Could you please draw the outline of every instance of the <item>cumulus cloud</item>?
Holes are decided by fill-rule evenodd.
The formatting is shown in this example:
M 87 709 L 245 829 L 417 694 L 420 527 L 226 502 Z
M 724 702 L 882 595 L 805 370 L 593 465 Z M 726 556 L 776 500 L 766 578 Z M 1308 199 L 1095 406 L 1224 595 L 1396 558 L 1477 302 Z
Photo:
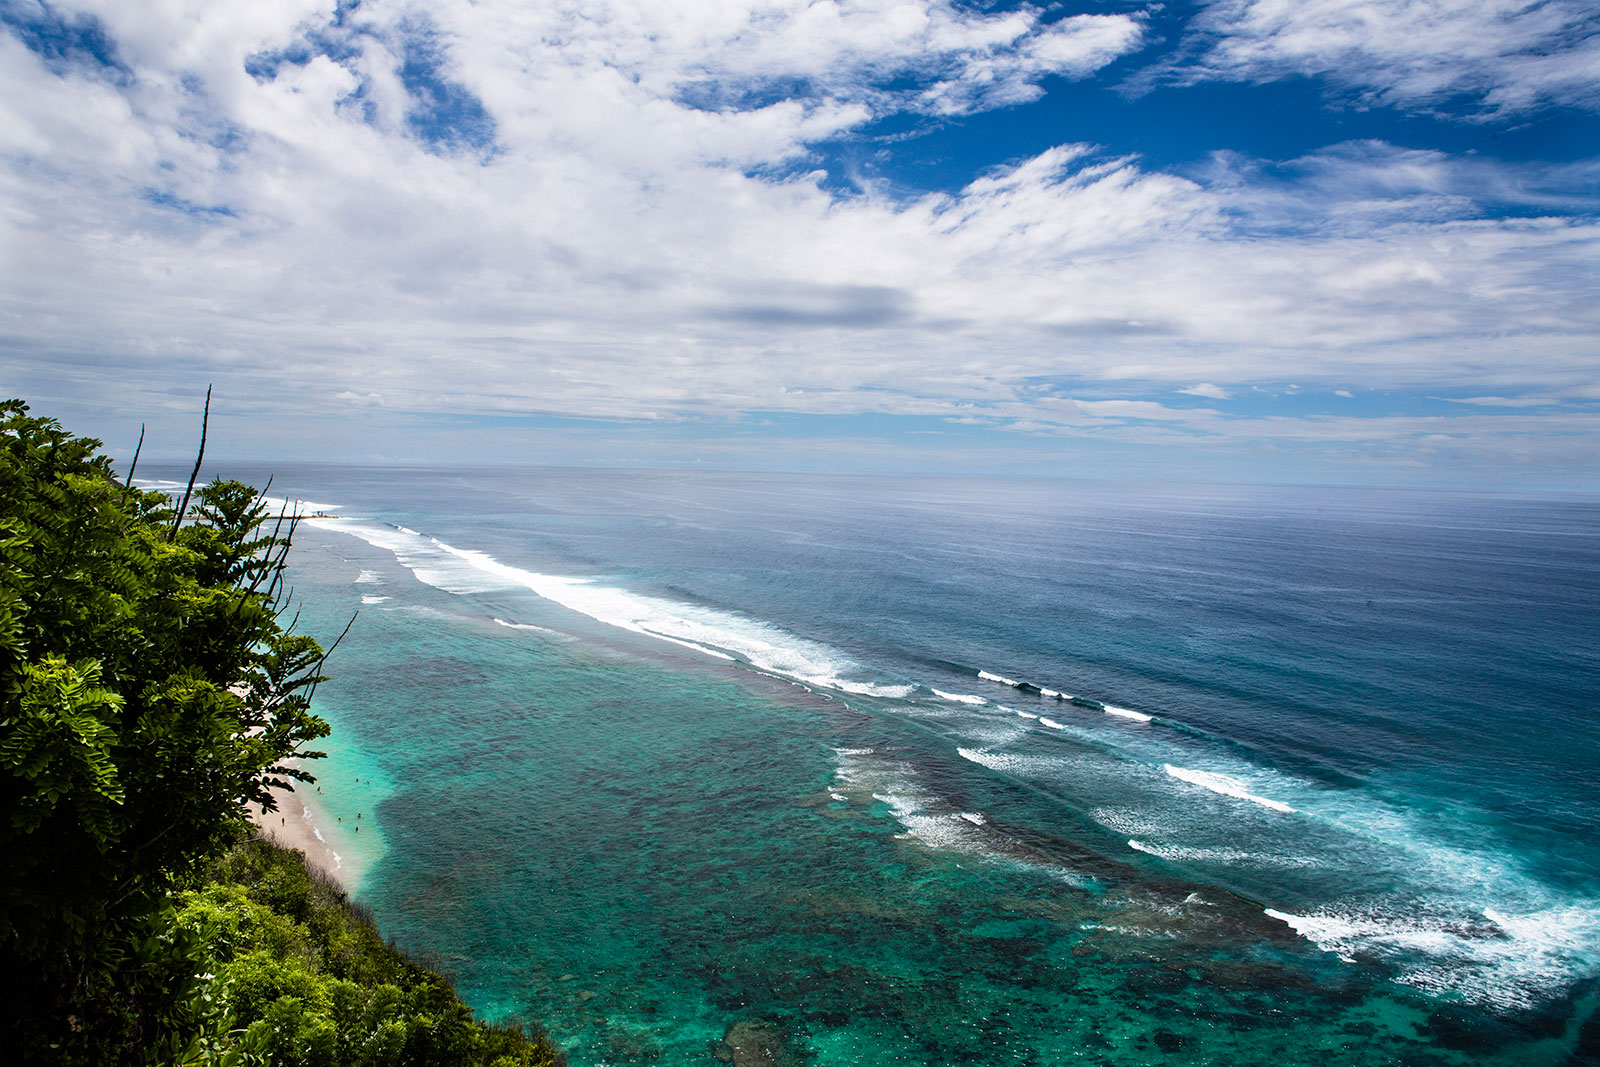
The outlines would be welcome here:
M 1140 46 L 1142 24 L 1121 14 L 1048 20 L 1034 9 L 988 14 L 947 3 L 545 4 L 224 5 L 174 0 L 138 5 L 85 0 L 26 9 L 81 45 L 46 50 L 20 30 L 0 34 L 0 258 L 7 381 L 35 396 L 159 410 L 180 389 L 209 379 L 256 413 L 471 416 L 544 414 L 680 421 L 762 411 L 830 415 L 887 412 L 1060 432 L 1240 440 L 1222 412 L 1159 404 L 1173 392 L 1222 400 L 1253 383 L 1297 382 L 1500 395 L 1575 395 L 1595 388 L 1597 246 L 1589 170 L 1478 162 L 1362 141 L 1274 164 L 1229 155 L 1182 176 L 1088 144 L 1065 143 L 984 173 L 954 192 L 898 195 L 870 186 L 840 193 L 817 168 L 812 146 L 889 114 L 968 112 L 1029 97 L 1045 74 L 1083 75 Z M 1344 425 L 1255 421 L 1237 432 L 1289 439 L 1302 427 L 1348 436 Z
M 1365 102 L 1409 108 L 1428 108 L 1467 97 L 1484 113 L 1511 114 L 1552 103 L 1587 108 L 1600 107 L 1600 17 L 1593 5 L 1575 0 L 1209 0 L 1189 42 L 1193 62 L 1171 67 L 1168 74 L 1180 82 L 1214 77 L 1262 82 L 1294 75 L 1321 76 L 1357 92 Z

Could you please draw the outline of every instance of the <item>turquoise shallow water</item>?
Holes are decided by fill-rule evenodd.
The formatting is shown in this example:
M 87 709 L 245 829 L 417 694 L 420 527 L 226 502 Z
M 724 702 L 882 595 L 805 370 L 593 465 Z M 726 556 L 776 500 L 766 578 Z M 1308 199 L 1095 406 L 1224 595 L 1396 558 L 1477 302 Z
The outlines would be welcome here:
M 1582 619 L 1596 587 L 1595 508 L 1566 502 L 1151 491 L 1138 500 L 1049 486 L 602 472 L 385 472 L 289 471 L 293 491 L 355 517 L 302 529 L 294 574 L 310 630 L 332 634 L 361 611 L 317 703 L 337 729 L 323 812 L 387 934 L 453 973 L 467 999 L 489 1018 L 537 1017 L 580 1064 L 709 1063 L 730 1024 L 760 1022 L 800 1061 L 822 1064 L 1077 1063 L 1579 1064 L 1595 1058 L 1596 962 L 1593 639 Z

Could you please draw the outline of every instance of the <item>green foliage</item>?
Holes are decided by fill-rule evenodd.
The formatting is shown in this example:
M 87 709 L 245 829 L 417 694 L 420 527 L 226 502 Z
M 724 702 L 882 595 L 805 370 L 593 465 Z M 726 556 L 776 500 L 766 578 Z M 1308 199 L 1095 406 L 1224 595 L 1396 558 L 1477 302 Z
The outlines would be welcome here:
M 104 849 L 116 835 L 116 812 L 126 799 L 111 752 L 117 733 L 107 724 L 122 710 L 122 696 L 99 685 L 101 666 L 93 659 L 70 665 L 61 656 L 49 655 L 40 664 L 21 663 L 17 710 L 0 745 L 0 767 L 28 785 L 12 814 L 12 826 L 23 833 L 36 832 L 64 802 L 78 804 L 78 819 L 91 839 Z
M 192 1012 L 208 1021 L 186 1047 L 173 1050 L 173 1059 L 185 1063 L 269 1064 L 296 1067 L 435 1065 L 439 1067 L 559 1067 L 565 1060 L 541 1035 L 531 1039 L 512 1027 L 488 1027 L 476 1021 L 443 978 L 421 967 L 382 941 L 371 921 L 356 911 L 338 888 L 306 868 L 303 855 L 255 840 L 237 847 L 216 863 L 206 883 L 184 894 L 174 927 L 205 947 L 206 982 L 191 995 Z
M 0 880 L 0 988 L 9 1002 L 0 1022 L 0 1046 L 20 1062 L 137 1062 L 187 1028 L 220 1023 L 215 991 L 200 993 L 194 937 L 173 923 L 172 889 L 244 832 L 246 802 L 273 809 L 272 788 L 309 775 L 284 761 L 319 755 L 304 748 L 328 730 L 309 708 L 324 653 L 313 639 L 288 632 L 279 622 L 281 580 L 293 523 L 272 523 L 256 492 L 240 483 L 215 482 L 198 491 L 196 509 L 180 523 L 167 496 L 121 486 L 95 440 L 71 437 L 53 420 L 31 417 L 21 401 L 0 402 L 0 847 L 7 859 Z
M 302 856 L 261 842 L 237 844 L 248 832 L 245 804 L 276 810 L 272 789 L 312 778 L 288 760 L 318 757 L 304 746 L 329 732 L 309 707 L 325 654 L 317 642 L 280 625 L 282 578 L 294 522 L 272 521 L 255 490 L 232 481 L 200 488 L 192 514 L 177 516 L 167 496 L 119 485 L 97 441 L 71 437 L 53 420 L 30 417 L 21 401 L 0 402 L 0 849 L 6 857 L 0 888 L 0 1054 L 7 1063 L 116 1064 L 148 1063 L 240 1067 L 339 1065 L 557 1067 L 565 1061 L 544 1039 L 478 1023 L 445 981 L 387 946 L 338 889 L 308 872 Z

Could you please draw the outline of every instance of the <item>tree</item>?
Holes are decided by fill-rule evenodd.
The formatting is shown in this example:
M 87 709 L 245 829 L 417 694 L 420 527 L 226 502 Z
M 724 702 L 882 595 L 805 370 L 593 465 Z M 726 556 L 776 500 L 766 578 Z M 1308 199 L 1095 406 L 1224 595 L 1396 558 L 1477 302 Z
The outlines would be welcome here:
M 245 832 L 249 802 L 274 811 L 273 789 L 312 776 L 287 761 L 321 756 L 304 747 L 329 732 L 309 706 L 326 653 L 285 621 L 284 571 L 295 522 L 279 513 L 275 522 L 254 488 L 218 480 L 198 490 L 193 511 L 182 515 L 167 496 L 120 483 L 96 440 L 70 436 L 55 420 L 29 416 L 26 403 L 0 402 L 0 850 L 6 858 L 0 881 L 0 985 L 8 999 L 0 1020 L 0 1046 L 20 1055 L 14 1062 L 136 1062 L 163 1041 L 195 980 L 191 947 L 171 921 L 173 888 Z
M 540 1030 L 528 1035 L 515 1025 L 489 1026 L 479 1023 L 443 977 L 417 964 L 384 941 L 363 908 L 353 905 L 333 881 L 305 866 L 304 855 L 258 840 L 239 844 L 215 863 L 205 884 L 181 894 L 176 924 L 202 939 L 210 978 L 203 992 L 213 1009 L 173 1059 L 180 1063 L 218 1061 L 232 1054 L 243 1065 L 270 1064 L 274 1067 L 343 1067 L 354 1064 L 396 1067 L 565 1067 L 565 1058 Z

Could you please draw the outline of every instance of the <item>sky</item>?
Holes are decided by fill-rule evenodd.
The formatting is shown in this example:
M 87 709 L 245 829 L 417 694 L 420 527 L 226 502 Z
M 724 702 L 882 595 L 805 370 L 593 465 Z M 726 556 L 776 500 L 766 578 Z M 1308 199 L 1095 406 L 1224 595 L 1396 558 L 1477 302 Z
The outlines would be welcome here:
M 206 385 L 214 386 L 208 455 L 293 462 L 606 464 L 1600 490 L 1600 9 L 1590 0 L 1218 0 L 1017 4 L 931 0 L 337 0 L 0 0 L 0 388 L 126 457 L 146 426 L 146 457 L 192 457 Z

